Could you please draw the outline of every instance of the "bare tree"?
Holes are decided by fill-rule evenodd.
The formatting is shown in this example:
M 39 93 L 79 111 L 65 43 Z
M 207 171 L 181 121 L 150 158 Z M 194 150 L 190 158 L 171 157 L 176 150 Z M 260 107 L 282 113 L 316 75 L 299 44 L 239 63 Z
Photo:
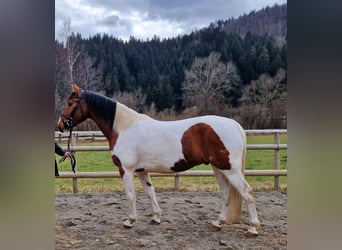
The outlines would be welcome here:
M 77 38 L 72 31 L 71 21 L 69 17 L 67 19 L 63 21 L 63 25 L 61 30 L 59 34 L 63 42 L 66 49 L 68 70 L 70 83 L 74 83 L 74 72 L 75 66 L 82 52 L 82 47 L 81 47 L 76 43 L 78 43 L 78 39 Z
M 81 35 L 79 34 L 75 35 L 72 30 L 71 22 L 70 17 L 63 22 L 63 25 L 59 33 L 60 38 L 63 42 L 63 51 L 64 57 L 58 62 L 61 66 L 57 65 L 57 60 L 56 63 L 56 68 L 65 68 L 64 78 L 66 78 L 67 84 L 73 83 L 77 83 L 81 88 L 88 90 L 94 90 L 99 91 L 98 85 L 102 77 L 103 66 L 101 63 L 95 67 L 95 60 L 86 53 L 84 46 L 81 41 Z
M 81 87 L 86 90 L 88 90 L 101 91 L 97 87 L 101 79 L 102 75 L 103 66 L 101 65 L 100 64 L 97 68 L 95 65 L 95 60 L 85 53 L 83 53 L 79 61 L 76 65 L 74 71 L 74 79 L 79 85 Z
M 145 105 L 146 95 L 141 92 L 143 91 L 139 88 L 132 92 L 118 92 L 113 95 L 113 99 L 114 99 L 122 103 L 135 110 L 139 112 L 143 112 L 146 111 L 147 107 Z
M 209 106 L 216 106 L 224 101 L 224 93 L 230 89 L 232 82 L 239 78 L 235 65 L 231 62 L 224 64 L 219 61 L 220 54 L 213 52 L 206 58 L 195 58 L 190 69 L 185 71 L 185 79 L 183 88 L 184 92 L 184 98 L 186 104 L 198 106 L 204 114 L 208 114 L 210 111 Z
M 258 79 L 245 87 L 241 99 L 243 112 L 241 112 L 242 119 L 246 121 L 248 120 L 248 128 L 275 128 L 286 127 L 286 117 L 287 109 L 286 105 L 287 99 L 287 93 L 281 86 L 281 82 L 286 78 L 286 71 L 281 68 L 273 78 L 266 74 L 260 75 Z
M 274 78 L 270 77 L 269 75 L 265 74 L 260 75 L 257 80 L 252 82 L 244 88 L 243 93 L 241 100 L 243 104 L 252 105 L 259 104 L 265 108 L 269 107 L 273 100 L 278 99 L 284 98 L 284 94 L 280 86 L 280 82 L 284 79 L 285 75 L 284 70 L 279 70 Z

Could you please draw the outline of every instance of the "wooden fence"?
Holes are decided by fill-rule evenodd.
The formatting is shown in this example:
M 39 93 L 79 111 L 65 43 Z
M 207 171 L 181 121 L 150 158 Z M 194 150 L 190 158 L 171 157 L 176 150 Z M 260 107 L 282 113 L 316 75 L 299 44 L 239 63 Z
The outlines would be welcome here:
M 274 144 L 247 144 L 247 150 L 274 150 L 274 168 L 266 170 L 245 170 L 244 173 L 247 176 L 274 176 L 274 187 L 276 190 L 280 188 L 279 177 L 282 176 L 287 176 L 287 170 L 280 170 L 280 150 L 287 150 L 287 144 L 280 144 L 280 134 L 287 134 L 287 129 L 267 129 L 265 130 L 246 130 L 246 135 L 274 135 Z M 94 141 L 99 140 L 106 140 L 106 139 L 101 131 L 74 131 L 72 136 L 71 145 L 71 149 L 74 153 L 78 151 L 109 151 L 109 146 L 77 146 L 77 141 L 82 140 Z M 55 178 L 72 178 L 73 182 L 73 194 L 78 192 L 77 178 L 119 178 L 120 176 L 118 172 L 76 172 L 75 174 L 71 172 L 61 172 L 59 177 Z M 168 177 L 170 176 L 175 178 L 175 191 L 179 191 L 179 180 L 180 176 L 214 176 L 213 170 L 202 171 L 189 171 L 174 173 L 151 173 L 150 176 L 161 177 Z M 55 134 L 55 141 L 59 143 L 63 141 L 67 141 L 69 136 L 68 132 L 61 133 L 56 131 Z M 61 148 L 66 149 L 66 146 Z

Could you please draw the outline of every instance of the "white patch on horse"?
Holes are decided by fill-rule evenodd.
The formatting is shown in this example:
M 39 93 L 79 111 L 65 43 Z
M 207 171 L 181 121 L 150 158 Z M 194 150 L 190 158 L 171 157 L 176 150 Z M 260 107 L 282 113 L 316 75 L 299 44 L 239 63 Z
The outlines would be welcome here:
M 139 120 L 150 119 L 147 115 L 137 113 L 137 112 L 118 102 L 116 103 L 116 112 L 114 120 L 113 129 L 115 132 L 120 133 L 131 127 L 133 124 L 138 122 Z

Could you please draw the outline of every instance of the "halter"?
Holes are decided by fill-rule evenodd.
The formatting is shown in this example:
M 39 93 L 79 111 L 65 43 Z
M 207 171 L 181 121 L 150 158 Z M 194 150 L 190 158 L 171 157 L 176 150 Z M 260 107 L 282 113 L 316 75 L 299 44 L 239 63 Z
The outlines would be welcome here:
M 72 129 L 74 126 L 73 121 L 73 117 L 76 111 L 79 106 L 79 103 L 83 96 L 83 92 L 79 97 L 71 97 L 74 98 L 78 99 L 76 103 L 76 105 L 72 111 L 71 111 L 70 115 L 67 115 L 61 114 L 62 119 L 63 118 L 67 120 L 65 121 L 63 121 L 64 127 L 67 129 L 72 130 Z M 83 113 L 82 110 L 82 106 L 81 109 L 81 113 Z
M 65 121 L 63 121 L 64 127 L 70 131 L 69 137 L 68 140 L 68 152 L 70 149 L 70 142 L 72 134 L 73 126 L 74 128 L 73 119 L 74 115 L 79 106 L 79 103 L 83 96 L 83 92 L 80 93 L 82 94 L 78 97 L 72 97 L 77 99 L 76 105 L 71 112 L 70 115 L 61 114 L 61 117 L 67 120 Z M 82 116 L 83 115 L 82 106 L 80 107 L 81 111 Z M 71 98 L 71 97 L 69 98 L 70 100 Z

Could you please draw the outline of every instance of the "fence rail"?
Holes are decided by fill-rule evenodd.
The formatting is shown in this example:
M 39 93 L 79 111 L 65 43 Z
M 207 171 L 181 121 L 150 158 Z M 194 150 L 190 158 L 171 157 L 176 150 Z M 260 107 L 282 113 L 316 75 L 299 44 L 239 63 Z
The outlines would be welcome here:
M 244 170 L 244 174 L 247 176 L 274 176 L 274 188 L 279 190 L 280 186 L 279 181 L 279 176 L 287 176 L 287 170 L 280 170 L 280 150 L 287 150 L 287 144 L 280 144 L 280 134 L 287 134 L 287 129 L 268 129 L 266 130 L 245 130 L 247 135 L 274 135 L 274 144 L 247 144 L 247 150 L 274 150 L 274 169 L 264 170 Z M 101 131 L 73 131 L 71 147 L 73 152 L 82 151 L 108 151 L 110 146 L 77 146 L 76 143 L 79 140 L 89 140 L 93 141 L 98 140 L 106 140 L 106 139 Z M 73 182 L 73 192 L 77 194 L 78 190 L 77 179 L 80 178 L 119 178 L 120 174 L 117 172 L 79 172 L 75 173 L 69 172 L 61 172 L 59 177 L 55 178 L 72 178 Z M 174 173 L 150 173 L 151 176 L 156 177 L 175 177 L 175 191 L 179 191 L 179 176 L 214 176 L 213 170 L 189 171 Z M 59 142 L 68 140 L 69 134 L 55 131 L 55 140 Z M 66 146 L 61 148 L 66 149 Z
M 119 178 L 120 176 L 119 172 L 79 172 L 75 173 L 69 172 L 61 172 L 59 177 L 57 178 Z M 205 176 L 207 177 L 214 176 L 214 172 L 211 170 L 197 170 L 195 171 L 189 171 L 174 173 L 150 173 L 151 178 L 152 177 L 165 177 L 188 176 L 192 177 L 199 176 Z M 286 176 L 287 174 L 287 170 L 246 170 L 244 171 L 246 176 Z
M 93 140 L 91 141 L 100 140 L 106 140 L 106 139 L 101 131 L 73 131 L 73 134 L 76 138 L 76 140 Z M 245 130 L 247 136 L 250 135 L 261 135 L 282 134 L 287 134 L 287 129 L 265 129 L 261 130 Z M 69 132 L 63 132 L 55 131 L 55 140 L 59 142 L 65 141 L 68 140 L 69 134 Z

